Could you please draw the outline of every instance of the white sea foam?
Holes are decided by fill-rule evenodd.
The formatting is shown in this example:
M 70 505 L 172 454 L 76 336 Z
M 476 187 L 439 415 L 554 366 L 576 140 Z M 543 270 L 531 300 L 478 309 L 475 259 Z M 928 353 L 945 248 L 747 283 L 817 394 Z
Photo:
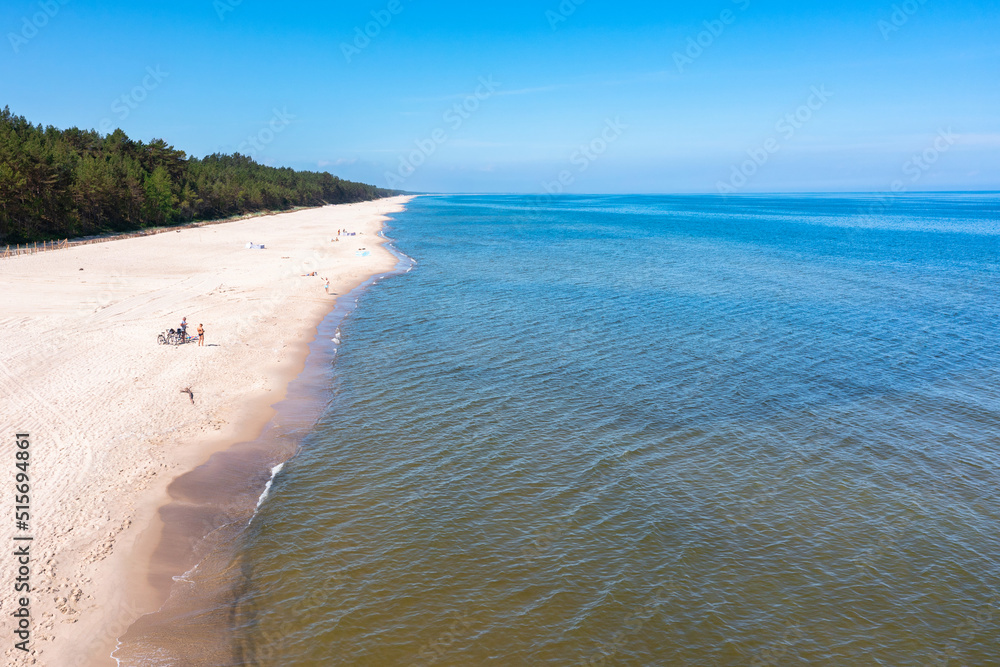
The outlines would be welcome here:
M 174 581 L 185 581 L 189 583 L 196 583 L 189 577 L 199 568 L 200 562 L 187 571 L 180 575 L 173 576 L 172 579 Z
M 265 500 L 268 495 L 276 475 L 282 470 L 285 464 L 283 463 L 274 466 L 271 470 L 271 475 L 265 486 L 263 491 L 258 500 L 253 516 L 256 516 L 257 512 Z M 252 522 L 253 517 L 251 517 Z

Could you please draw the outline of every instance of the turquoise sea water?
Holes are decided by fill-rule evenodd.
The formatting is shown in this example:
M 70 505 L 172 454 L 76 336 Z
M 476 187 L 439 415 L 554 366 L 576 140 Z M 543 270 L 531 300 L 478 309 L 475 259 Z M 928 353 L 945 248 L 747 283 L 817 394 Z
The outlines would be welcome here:
M 388 234 L 417 267 L 368 289 L 343 325 L 323 415 L 279 474 L 232 560 L 243 581 L 231 603 L 231 665 L 1000 665 L 1000 197 L 969 194 L 904 197 L 886 204 L 866 197 L 423 197 L 392 222 Z

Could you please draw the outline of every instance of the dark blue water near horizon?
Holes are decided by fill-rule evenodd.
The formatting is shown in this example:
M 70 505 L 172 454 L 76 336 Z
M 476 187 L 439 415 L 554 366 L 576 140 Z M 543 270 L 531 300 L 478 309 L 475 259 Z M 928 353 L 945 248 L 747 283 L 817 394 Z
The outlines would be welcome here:
M 1000 665 L 1000 333 L 1000 195 L 974 194 L 900 196 L 887 204 L 865 196 L 602 196 L 598 197 L 432 196 L 416 198 L 387 231 L 417 268 L 369 288 L 343 329 L 324 415 L 279 475 L 235 556 L 248 581 L 233 607 L 234 665 Z

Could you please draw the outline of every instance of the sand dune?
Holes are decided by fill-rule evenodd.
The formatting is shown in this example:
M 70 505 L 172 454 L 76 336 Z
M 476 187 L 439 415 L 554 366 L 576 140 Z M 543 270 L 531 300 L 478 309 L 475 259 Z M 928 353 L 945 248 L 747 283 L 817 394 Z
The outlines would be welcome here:
M 129 622 L 159 605 L 157 595 L 146 585 L 144 569 L 158 532 L 156 512 L 170 480 L 230 443 L 253 436 L 270 416 L 269 406 L 279 400 L 289 379 L 299 371 L 316 325 L 333 306 L 335 297 L 326 295 L 321 278 L 330 278 L 332 293 L 345 293 L 373 274 L 389 270 L 396 262 L 377 236 L 386 215 L 401 210 L 408 198 L 309 210 L 0 260 L 0 451 L 12 484 L 14 472 L 15 433 L 31 433 L 31 522 L 33 651 L 29 656 L 5 644 L 5 664 L 37 664 L 61 667 L 114 664 L 108 656 Z M 201 322 L 207 331 L 207 346 L 159 346 L 156 334 L 177 325 L 186 316 L 193 332 Z M 0 598 L 4 637 L 12 638 L 15 596 L 5 579 Z M 331 243 L 339 227 L 360 234 Z M 266 244 L 266 250 L 246 250 L 248 241 Z M 372 252 L 367 257 L 355 254 L 362 246 Z

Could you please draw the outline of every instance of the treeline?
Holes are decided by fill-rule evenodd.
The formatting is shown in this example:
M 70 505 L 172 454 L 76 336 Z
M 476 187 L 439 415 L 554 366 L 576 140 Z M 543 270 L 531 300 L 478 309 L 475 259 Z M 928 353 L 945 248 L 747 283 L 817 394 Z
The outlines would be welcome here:
M 10 244 L 77 237 L 192 221 L 216 219 L 260 211 L 280 211 L 295 207 L 364 201 L 389 196 L 399 192 L 340 179 L 328 173 L 305 172 L 265 166 L 244 155 L 213 154 L 202 159 L 192 158 L 158 138 L 147 144 L 129 139 L 120 129 L 104 137 L 95 131 L 36 126 L 5 109 L 0 114 L 0 244 Z

